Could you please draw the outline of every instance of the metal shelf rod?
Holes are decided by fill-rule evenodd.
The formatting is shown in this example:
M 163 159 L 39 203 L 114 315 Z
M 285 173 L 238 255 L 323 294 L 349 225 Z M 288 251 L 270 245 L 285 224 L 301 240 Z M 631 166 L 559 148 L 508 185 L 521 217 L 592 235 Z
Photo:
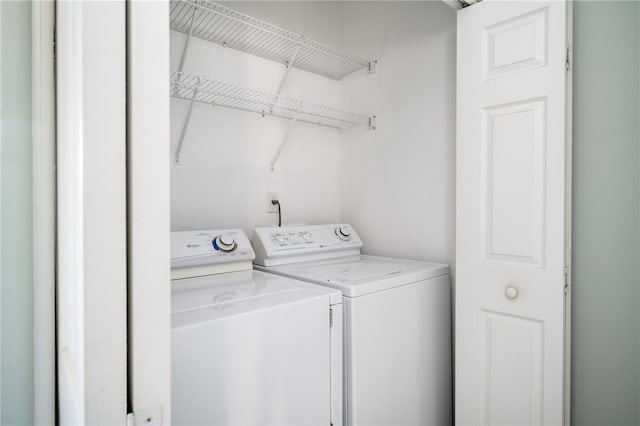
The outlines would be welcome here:
M 288 77 L 291 69 L 292 68 L 298 53 L 300 49 L 300 45 L 298 45 L 291 59 L 286 66 L 285 72 L 281 80 L 275 93 L 276 98 L 274 102 L 270 108 L 270 112 L 273 113 L 273 109 L 275 104 L 279 101 L 281 92 Z
M 190 43 L 191 38 L 193 33 L 193 25 L 195 20 L 196 14 L 197 9 L 194 7 L 193 9 L 193 13 L 192 13 L 188 35 L 184 46 L 178 70 L 178 72 L 182 72 L 183 70 L 186 57 Z
M 179 73 L 182 73 L 187 54 L 189 48 L 190 42 L 193 32 L 193 27 L 196 15 L 197 10 L 194 6 L 190 22 L 189 31 L 185 43 L 178 70 Z M 181 74 L 177 78 L 176 84 L 174 86 L 174 91 L 178 90 L 178 83 L 180 82 Z
M 298 114 L 296 113 L 293 118 L 284 136 L 272 161 L 269 169 L 273 172 L 276 164 L 283 150 L 284 146 L 290 135 L 296 123 L 298 118 Z
M 175 164 L 180 164 L 180 156 L 187 130 L 189 125 L 192 112 L 195 101 L 199 88 L 199 83 L 193 91 L 193 95 L 190 102 L 187 114 L 175 153 L 174 160 Z
M 294 64 L 300 49 L 300 45 L 298 45 L 291 59 L 286 65 L 286 69 L 284 74 L 275 93 L 276 96 L 279 96 L 289 75 L 290 71 Z

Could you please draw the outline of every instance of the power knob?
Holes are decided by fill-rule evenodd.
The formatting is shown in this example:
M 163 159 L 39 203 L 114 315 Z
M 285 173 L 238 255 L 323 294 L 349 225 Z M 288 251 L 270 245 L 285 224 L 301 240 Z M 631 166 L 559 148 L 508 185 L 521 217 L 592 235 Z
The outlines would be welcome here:
M 335 229 L 335 233 L 338 238 L 343 241 L 350 241 L 352 237 L 350 229 L 346 227 L 338 227 Z
M 223 234 L 218 236 L 213 240 L 212 244 L 215 249 L 227 253 L 231 253 L 237 249 L 237 244 L 234 240 L 232 236 L 228 234 Z

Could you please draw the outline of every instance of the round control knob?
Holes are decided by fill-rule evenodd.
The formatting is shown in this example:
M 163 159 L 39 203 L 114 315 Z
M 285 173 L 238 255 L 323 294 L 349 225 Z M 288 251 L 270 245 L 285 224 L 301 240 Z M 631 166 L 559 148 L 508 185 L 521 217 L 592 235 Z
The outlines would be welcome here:
M 349 228 L 345 227 L 339 227 L 335 229 L 335 233 L 338 238 L 344 241 L 347 241 L 351 240 L 351 232 Z
M 518 297 L 518 292 L 516 288 L 509 286 L 505 288 L 505 297 L 508 299 L 512 300 Z
M 216 237 L 213 243 L 214 247 L 218 250 L 229 253 L 235 251 L 237 248 L 237 244 L 234 240 L 232 236 L 228 234 L 223 234 Z

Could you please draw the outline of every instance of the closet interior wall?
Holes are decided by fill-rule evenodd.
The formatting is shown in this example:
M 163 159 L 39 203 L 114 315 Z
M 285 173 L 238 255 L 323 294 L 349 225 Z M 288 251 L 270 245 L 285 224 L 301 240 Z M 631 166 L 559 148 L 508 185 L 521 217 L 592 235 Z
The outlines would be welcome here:
M 341 131 L 304 123 L 296 124 L 272 173 L 268 167 L 289 125 L 287 120 L 198 104 L 194 106 L 179 165 L 173 165 L 171 181 L 172 229 L 241 227 L 250 235 L 254 226 L 277 225 L 277 215 L 267 213 L 267 192 L 277 192 L 283 207 L 283 223 L 350 222 L 360 232 L 367 253 L 453 263 L 454 220 L 455 102 L 455 12 L 442 2 L 395 2 L 268 1 L 264 2 L 226 2 L 225 6 L 285 28 L 350 54 L 378 61 L 377 73 L 369 74 L 363 70 L 337 81 L 296 69 L 291 71 L 281 95 L 378 117 L 377 130 L 361 126 Z M 283 65 L 197 39 L 192 38 L 184 70 L 248 88 L 274 93 L 284 72 Z M 172 150 L 176 147 L 188 108 L 188 102 L 171 100 Z M 177 70 L 186 35 L 171 31 L 171 68 Z
M 378 60 L 377 72 L 367 78 L 351 76 L 342 80 L 342 109 L 372 111 L 377 115 L 377 129 L 373 132 L 346 131 L 342 133 L 341 154 L 341 216 L 343 221 L 353 223 L 365 244 L 364 251 L 370 254 L 450 263 L 453 272 L 455 229 L 455 137 L 456 13 L 442 1 L 408 2 L 356 2 L 342 2 L 342 49 Z
M 299 122 L 293 129 L 273 173 L 270 164 L 289 126 L 288 120 L 195 103 L 181 155 L 181 164 L 171 166 L 171 185 L 172 230 L 224 228 L 241 228 L 250 236 L 254 227 L 277 225 L 277 214 L 267 213 L 267 192 L 277 192 L 282 205 L 284 223 L 339 222 L 340 132 L 335 129 Z M 275 93 L 286 68 L 280 64 L 192 37 L 184 68 L 185 72 L 197 74 L 245 88 Z M 338 4 L 330 2 L 232 2 L 223 5 L 316 39 L 329 45 L 339 45 L 340 19 Z M 335 107 L 340 105 L 340 82 L 297 69 L 292 69 L 282 91 L 284 96 Z M 171 129 L 172 155 L 175 150 L 189 106 L 187 102 L 171 99 Z M 183 34 L 171 30 L 171 69 L 177 71 L 186 38 Z

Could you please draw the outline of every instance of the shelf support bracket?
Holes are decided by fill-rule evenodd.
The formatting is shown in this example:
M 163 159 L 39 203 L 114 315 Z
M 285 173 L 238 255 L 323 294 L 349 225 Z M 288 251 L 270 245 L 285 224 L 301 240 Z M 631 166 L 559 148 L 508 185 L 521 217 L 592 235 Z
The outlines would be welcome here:
M 298 44 L 290 61 L 287 63 L 285 72 L 282 78 L 275 94 L 278 96 L 280 95 L 288 76 L 291 69 L 299 52 L 301 46 Z
M 192 112 L 196 97 L 200 86 L 200 81 L 194 89 L 185 121 L 181 133 L 175 153 L 174 158 L 174 163 L 179 166 L 180 163 L 180 156 L 187 130 L 189 125 Z
M 282 152 L 286 142 L 288 139 L 297 121 L 298 117 L 298 111 L 296 111 L 295 115 L 294 115 L 284 136 L 272 161 L 269 169 L 273 172 L 276 164 Z
M 298 44 L 290 61 L 286 65 L 286 69 L 284 74 L 281 80 L 275 93 L 275 98 L 273 103 L 270 107 L 270 113 L 273 113 L 273 108 L 278 102 L 281 96 L 280 96 L 285 83 L 289 75 L 291 69 L 299 52 L 301 46 Z
M 178 70 L 179 73 L 175 84 L 174 91 L 177 90 L 178 83 L 180 83 L 182 73 L 186 59 L 187 53 L 189 49 L 190 41 L 192 37 L 197 9 L 194 5 L 193 7 L 193 11 L 190 22 L 190 26 L 186 41 L 184 46 L 183 51 L 179 65 Z

